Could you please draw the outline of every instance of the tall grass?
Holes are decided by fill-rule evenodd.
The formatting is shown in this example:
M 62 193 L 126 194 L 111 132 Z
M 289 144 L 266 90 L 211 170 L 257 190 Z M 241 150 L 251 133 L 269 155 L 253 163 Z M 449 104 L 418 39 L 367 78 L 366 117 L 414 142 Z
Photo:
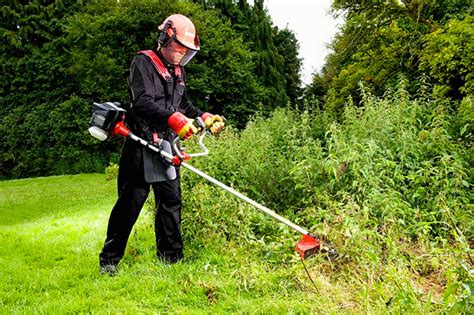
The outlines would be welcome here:
M 310 104 L 301 109 L 279 109 L 268 118 L 256 116 L 241 133 L 228 129 L 219 140 L 210 142 L 211 157 L 191 162 L 219 179 L 312 230 L 333 240 L 346 257 L 329 272 L 330 276 L 351 283 L 357 297 L 382 303 L 392 311 L 437 310 L 449 311 L 470 310 L 474 298 L 472 249 L 474 225 L 472 202 L 472 149 L 466 134 L 474 122 L 472 104 L 468 98 L 457 112 L 453 113 L 451 104 L 426 98 L 411 99 L 405 89 L 405 83 L 402 79 L 396 89 L 387 91 L 383 98 L 374 97 L 361 86 L 362 103 L 345 107 L 342 122 L 336 122 L 326 113 L 321 113 Z M 199 209 L 196 216 L 192 211 L 186 218 L 190 234 L 204 234 L 198 239 L 235 239 L 239 242 L 264 242 L 272 249 L 266 253 L 271 261 L 280 262 L 286 249 L 277 245 L 290 236 L 287 232 L 269 219 L 225 205 L 229 200 L 220 193 L 203 185 L 202 180 L 191 174 L 184 173 L 188 206 Z M 314 272 L 320 272 L 319 260 L 311 266 Z M 209 220 L 202 231 L 202 220 Z

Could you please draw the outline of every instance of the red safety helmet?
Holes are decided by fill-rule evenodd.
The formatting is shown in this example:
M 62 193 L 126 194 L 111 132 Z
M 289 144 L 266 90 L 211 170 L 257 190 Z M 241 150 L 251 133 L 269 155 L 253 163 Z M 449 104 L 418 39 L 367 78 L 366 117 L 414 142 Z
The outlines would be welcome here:
M 199 41 L 195 27 L 191 20 L 185 16 L 180 14 L 173 14 L 166 18 L 165 20 L 158 28 L 161 32 L 158 39 L 159 44 L 163 47 L 168 47 L 177 46 L 169 43 L 175 42 L 187 50 L 177 63 L 182 66 L 186 65 L 194 56 L 200 48 Z M 182 51 L 183 50 L 176 47 L 175 49 Z

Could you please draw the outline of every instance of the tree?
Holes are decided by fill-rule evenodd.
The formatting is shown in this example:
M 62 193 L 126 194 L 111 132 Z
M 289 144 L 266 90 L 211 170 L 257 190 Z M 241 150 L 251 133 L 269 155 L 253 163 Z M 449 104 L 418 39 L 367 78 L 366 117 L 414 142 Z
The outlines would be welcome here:
M 242 35 L 245 43 L 253 53 L 254 69 L 255 76 L 258 82 L 263 88 L 263 98 L 258 101 L 266 105 L 261 111 L 270 112 L 274 107 L 284 106 L 289 100 L 294 101 L 301 96 L 300 80 L 301 61 L 298 57 L 299 45 L 293 33 L 289 29 L 280 30 L 272 25 L 271 19 L 264 8 L 263 0 L 256 0 L 252 7 L 244 0 L 235 1 L 231 0 L 197 0 L 196 2 L 203 6 L 206 10 L 217 10 L 222 18 L 227 18 L 230 22 L 232 28 Z
M 271 26 L 270 20 L 263 7 L 263 0 L 255 0 L 250 16 L 250 25 L 251 25 L 249 42 L 251 42 L 251 48 L 255 53 L 256 73 L 257 77 L 261 78 L 261 81 L 268 91 L 263 101 L 268 110 L 286 104 L 288 99 L 285 90 L 285 79 L 282 72 L 284 68 L 284 61 L 283 57 L 279 55 L 273 41 Z
M 462 20 L 458 20 L 452 19 L 441 28 L 425 36 L 424 48 L 420 55 L 420 68 L 427 73 L 434 81 L 436 93 L 442 96 L 447 96 L 453 99 L 461 99 L 465 96 L 473 93 L 474 89 L 473 67 L 474 61 L 474 20 L 473 16 L 467 16 Z
M 324 81 L 328 82 L 327 89 L 325 93 L 325 107 L 339 114 L 346 103 L 347 97 L 351 96 L 357 105 L 360 101 L 358 90 L 360 80 L 377 95 L 382 94 L 386 86 L 394 84 L 401 73 L 412 83 L 409 87 L 410 92 L 416 92 L 418 78 L 426 74 L 427 68 L 421 67 L 421 60 L 429 35 L 445 25 L 452 19 L 460 19 L 471 14 L 473 8 L 468 1 L 453 1 L 449 0 L 441 1 L 426 0 L 382 1 L 360 1 L 336 0 L 333 4 L 333 9 L 336 14 L 343 14 L 346 19 L 344 26 L 331 44 L 332 52 L 328 57 L 322 72 Z M 436 78 L 432 76 L 431 83 L 435 84 Z
M 286 93 L 292 103 L 295 103 L 302 96 L 301 81 L 301 77 L 300 73 L 302 65 L 302 60 L 299 56 L 299 44 L 293 31 L 287 28 L 279 29 L 277 27 L 273 27 L 273 37 L 275 46 L 279 55 L 284 58 L 283 73 L 285 80 L 285 87 Z
M 0 177 L 11 176 L 19 177 L 24 176 L 42 175 L 46 169 L 51 170 L 57 161 L 61 159 L 61 154 L 50 154 L 50 148 L 59 146 L 51 140 L 51 128 L 47 123 L 51 110 L 69 98 L 77 88 L 76 81 L 65 72 L 62 66 L 67 58 L 62 39 L 64 35 L 63 22 L 69 17 L 83 9 L 87 1 L 80 2 L 68 0 L 36 2 L 12 1 L 1 7 L 2 18 L 0 24 L 0 94 L 0 127 L 1 139 Z M 68 124 L 68 121 L 55 121 L 56 124 Z

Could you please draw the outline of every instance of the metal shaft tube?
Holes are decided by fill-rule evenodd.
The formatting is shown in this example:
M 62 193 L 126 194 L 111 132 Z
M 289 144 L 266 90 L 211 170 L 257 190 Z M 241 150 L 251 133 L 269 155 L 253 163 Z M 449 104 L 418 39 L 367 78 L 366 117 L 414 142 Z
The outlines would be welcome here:
M 244 195 L 235 190 L 196 168 L 182 161 L 182 166 L 186 168 L 216 185 L 237 197 L 246 202 L 252 205 L 263 212 L 269 215 L 275 219 L 288 226 L 300 233 L 304 235 L 309 234 L 309 232 L 303 228 L 297 225 L 266 207 L 258 203 Z

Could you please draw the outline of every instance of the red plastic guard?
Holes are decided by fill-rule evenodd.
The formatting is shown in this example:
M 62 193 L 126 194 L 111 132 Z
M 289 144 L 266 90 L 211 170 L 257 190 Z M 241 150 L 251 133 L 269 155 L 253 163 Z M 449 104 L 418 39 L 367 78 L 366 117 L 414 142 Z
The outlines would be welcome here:
M 295 246 L 295 250 L 299 253 L 301 258 L 304 259 L 311 256 L 320 250 L 321 243 L 320 240 L 313 236 L 309 234 L 305 235 L 297 242 Z

